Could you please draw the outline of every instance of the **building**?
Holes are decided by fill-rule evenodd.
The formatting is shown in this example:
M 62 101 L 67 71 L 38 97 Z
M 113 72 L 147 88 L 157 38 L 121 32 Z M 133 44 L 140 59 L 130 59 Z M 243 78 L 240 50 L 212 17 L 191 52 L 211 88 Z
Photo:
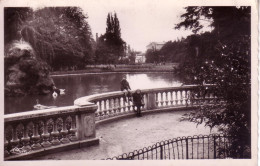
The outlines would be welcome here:
M 138 53 L 140 54 L 136 54 L 135 61 L 135 63 L 145 63 L 146 58 L 145 60 L 145 54 L 143 53 Z
M 150 44 L 146 46 L 147 50 L 151 49 L 152 50 L 159 50 L 164 46 L 165 42 L 151 42 Z

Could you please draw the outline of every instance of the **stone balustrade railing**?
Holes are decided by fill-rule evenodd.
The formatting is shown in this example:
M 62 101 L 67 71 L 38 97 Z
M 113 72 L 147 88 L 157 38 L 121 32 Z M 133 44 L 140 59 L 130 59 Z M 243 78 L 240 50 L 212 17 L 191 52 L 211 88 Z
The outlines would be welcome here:
M 61 151 L 67 149 L 75 148 L 88 145 L 94 144 L 98 144 L 99 140 L 95 138 L 95 111 L 97 110 L 97 106 L 93 104 L 90 104 L 86 106 L 75 106 L 61 107 L 49 109 L 27 112 L 11 114 L 4 116 L 5 129 L 4 133 L 4 148 L 5 160 L 32 158 L 34 156 L 46 154 L 52 151 Z
M 188 86 L 172 87 L 152 89 L 146 89 L 141 91 L 144 97 L 144 106 L 143 111 L 159 109 L 167 108 L 170 109 L 174 107 L 192 107 L 205 102 L 210 103 L 215 102 L 217 98 L 214 92 L 214 85 L 208 85 L 202 86 L 190 85 Z M 134 112 L 134 107 L 132 102 L 124 99 L 124 92 L 109 92 L 111 93 L 106 93 L 88 96 L 80 98 L 74 101 L 74 105 L 82 105 L 91 103 L 95 103 L 98 107 L 96 114 L 95 112 L 96 121 L 103 120 L 112 117 L 116 116 L 130 113 Z M 134 93 L 134 91 L 131 92 Z
M 4 124 L 5 128 L 4 141 L 5 160 L 20 159 L 32 158 L 34 156 L 47 154 L 51 152 L 57 152 L 66 149 L 78 148 L 82 146 L 86 146 L 99 143 L 99 141 L 95 135 L 95 124 L 111 119 L 134 114 L 134 107 L 132 101 L 124 101 L 124 92 L 109 92 L 111 93 L 106 93 L 88 96 L 80 98 L 74 101 L 74 106 L 60 107 L 49 109 L 27 112 L 4 115 Z M 144 107 L 141 109 L 145 112 L 152 111 L 172 110 L 174 108 L 191 108 L 201 103 L 213 103 L 218 99 L 214 93 L 214 85 L 199 86 L 191 85 L 190 86 L 170 87 L 165 88 L 149 89 L 141 90 L 144 97 Z

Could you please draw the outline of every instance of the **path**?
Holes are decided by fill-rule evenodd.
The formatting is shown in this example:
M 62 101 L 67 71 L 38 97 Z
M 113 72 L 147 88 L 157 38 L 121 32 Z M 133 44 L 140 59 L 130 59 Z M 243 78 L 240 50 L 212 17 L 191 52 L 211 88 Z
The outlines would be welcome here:
M 199 135 L 200 134 L 206 135 L 210 134 L 210 128 L 205 128 L 203 124 L 196 127 L 196 124 L 186 121 L 180 121 L 180 119 L 185 112 L 183 111 L 177 111 L 175 112 L 161 113 L 145 115 L 145 116 L 139 118 L 135 118 L 125 119 L 119 121 L 106 124 L 98 126 L 97 130 L 97 137 L 100 138 L 100 143 L 99 145 L 57 153 L 44 156 L 35 159 L 46 160 L 47 159 L 62 160 L 81 160 L 102 159 L 106 158 L 120 155 L 123 153 L 127 153 L 148 146 L 155 144 L 157 142 L 178 137 L 187 136 Z M 212 133 L 216 132 L 216 130 L 213 130 Z

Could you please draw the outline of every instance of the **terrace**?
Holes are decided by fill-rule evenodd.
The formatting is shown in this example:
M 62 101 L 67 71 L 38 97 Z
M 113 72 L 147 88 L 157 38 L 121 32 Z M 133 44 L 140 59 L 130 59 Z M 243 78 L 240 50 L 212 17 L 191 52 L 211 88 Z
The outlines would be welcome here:
M 190 86 L 173 87 L 141 90 L 144 95 L 145 106 L 143 109 L 144 116 L 140 118 L 135 118 L 132 102 L 123 102 L 123 92 L 114 92 L 88 96 L 80 98 L 74 101 L 74 106 L 64 107 L 60 107 L 51 109 L 5 115 L 5 160 L 44 159 L 101 159 L 115 156 L 148 146 L 156 143 L 162 140 L 179 137 L 197 135 L 199 134 L 208 135 L 210 132 L 209 128 L 205 128 L 200 125 L 197 129 L 195 124 L 190 122 L 184 121 L 180 122 L 180 118 L 185 112 L 196 109 L 199 104 L 212 104 L 220 100 L 215 96 L 213 84 L 201 87 L 192 85 Z M 195 98 L 191 94 L 201 94 Z

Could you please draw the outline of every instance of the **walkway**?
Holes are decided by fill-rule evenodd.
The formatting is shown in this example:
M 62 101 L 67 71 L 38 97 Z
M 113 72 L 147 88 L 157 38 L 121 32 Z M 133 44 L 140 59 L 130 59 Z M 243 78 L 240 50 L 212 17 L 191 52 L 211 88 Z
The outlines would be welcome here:
M 96 129 L 97 138 L 100 138 L 100 145 L 94 146 L 57 153 L 44 156 L 35 159 L 44 160 L 45 159 L 62 160 L 83 160 L 102 159 L 106 158 L 120 155 L 123 153 L 127 153 L 153 144 L 160 141 L 178 137 L 187 136 L 199 135 L 200 134 L 206 135 L 210 134 L 210 128 L 205 128 L 203 124 L 202 124 L 197 127 L 195 123 L 190 122 L 186 121 L 180 121 L 180 119 L 184 113 L 188 113 L 183 111 L 174 111 L 176 112 L 171 112 L 152 114 L 146 115 L 142 117 L 138 118 L 123 119 L 119 121 L 106 124 L 98 126 L 97 131 Z M 216 129 L 212 129 L 211 133 L 216 133 Z

